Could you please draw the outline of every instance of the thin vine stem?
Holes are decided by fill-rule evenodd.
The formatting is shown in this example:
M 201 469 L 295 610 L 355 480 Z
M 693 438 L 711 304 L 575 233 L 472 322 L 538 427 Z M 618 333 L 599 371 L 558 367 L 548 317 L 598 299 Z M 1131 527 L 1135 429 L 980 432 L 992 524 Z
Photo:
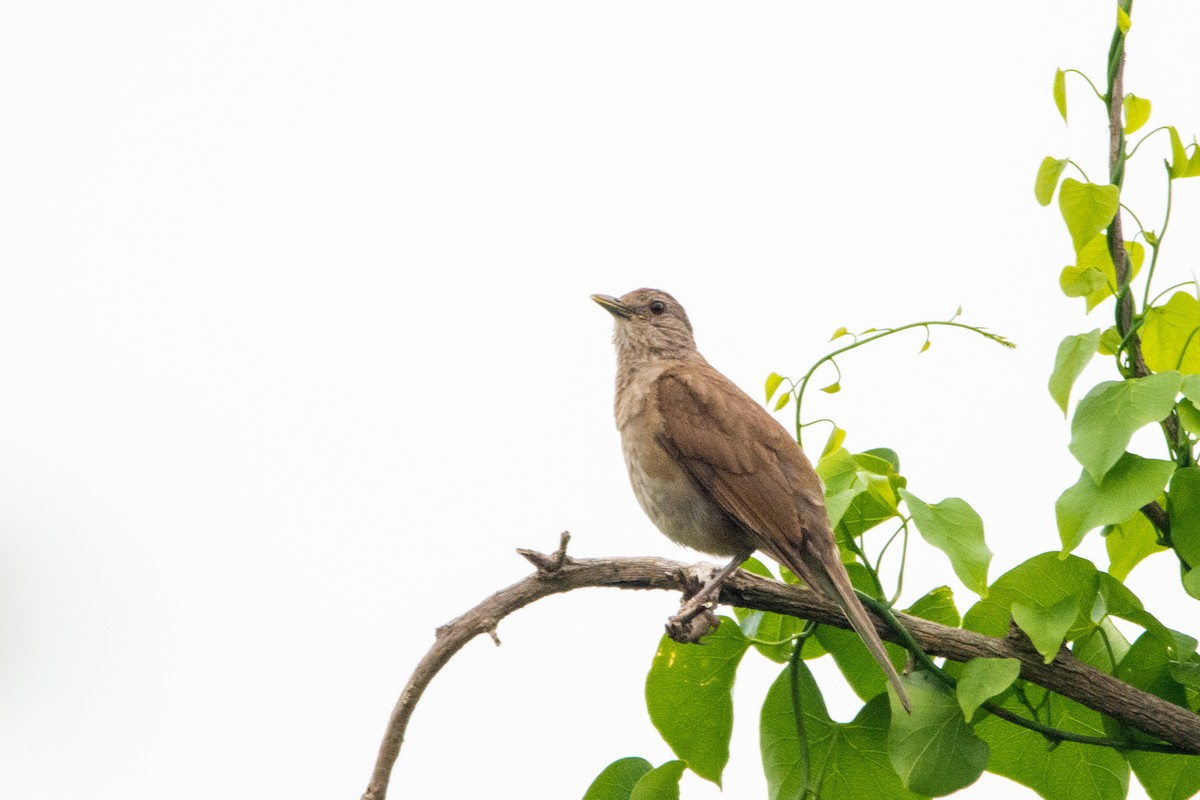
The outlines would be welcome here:
M 1164 131 L 1169 129 L 1169 126 L 1161 126 L 1154 129 L 1143 135 L 1134 146 L 1127 154 L 1127 159 L 1133 157 L 1137 150 L 1144 142 L 1154 134 L 1160 131 Z
M 989 332 L 980 327 L 957 322 L 953 320 L 931 320 L 911 323 L 894 328 L 878 330 L 863 338 L 855 338 L 854 342 L 824 355 L 814 363 L 802 377 L 793 391 L 796 397 L 795 412 L 795 428 L 797 441 L 803 446 L 802 437 L 802 405 L 805 391 L 815 372 L 827 362 L 834 362 L 837 357 L 860 347 L 901 332 L 922 327 L 928 332 L 930 326 L 947 326 L 971 331 L 1009 348 L 1016 347 L 1013 343 L 1001 335 Z M 839 381 L 841 372 L 838 367 Z
M 1139 231 L 1138 235 L 1145 237 L 1146 232 L 1144 227 L 1136 213 L 1128 206 L 1123 202 L 1119 203 L 1119 208 L 1122 209 L 1132 217 L 1137 225 Z
M 1090 179 L 1087 174 L 1083 167 L 1071 159 L 1067 159 L 1067 163 L 1075 168 L 1080 174 L 1082 176 L 1085 183 L 1091 183 Z
M 1150 264 L 1147 271 L 1147 275 L 1143 298 L 1143 309 L 1149 308 L 1147 300 L 1154 275 L 1156 267 L 1162 240 L 1166 233 L 1170 220 L 1173 198 L 1173 181 L 1169 175 L 1169 164 L 1166 168 L 1168 172 L 1167 179 L 1167 201 L 1161 230 L 1156 234 L 1154 243 L 1150 245 L 1152 251 Z M 1139 220 L 1139 227 L 1142 227 Z
M 1095 94 L 1102 102 L 1106 102 L 1106 98 L 1099 90 L 1088 76 L 1084 73 L 1074 68 L 1063 70 L 1064 75 L 1073 73 L 1078 75 L 1084 79 L 1092 89 Z
M 801 660 L 801 652 L 805 642 L 816 631 L 816 625 L 810 621 L 806 621 L 801 631 L 795 638 L 795 642 L 789 662 L 789 689 L 798 742 L 799 756 L 798 760 L 801 773 L 801 797 L 809 797 L 812 776 L 811 769 L 811 757 L 804 722 L 804 712 L 799 680 Z
M 908 518 L 902 518 L 901 523 L 879 550 L 874 567 L 876 572 L 880 572 L 883 559 L 888 549 L 898 536 L 906 530 Z
M 1185 281 L 1172 285 L 1163 290 L 1152 299 L 1150 301 L 1146 307 L 1150 307 L 1157 304 L 1167 293 L 1184 286 L 1190 285 L 1196 287 L 1197 293 L 1200 293 L 1200 282 L 1194 279 L 1193 280 Z

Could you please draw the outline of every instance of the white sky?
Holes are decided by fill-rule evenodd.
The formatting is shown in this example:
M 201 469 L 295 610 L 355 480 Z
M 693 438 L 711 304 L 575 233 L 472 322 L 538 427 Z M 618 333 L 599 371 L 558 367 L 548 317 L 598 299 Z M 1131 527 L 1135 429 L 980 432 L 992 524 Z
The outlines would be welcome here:
M 797 376 L 826 349 L 830 332 L 947 317 L 962 303 L 966 320 L 1005 333 L 1021 345 L 1015 353 L 948 330 L 919 358 L 920 333 L 843 360 L 843 394 L 811 401 L 813 416 L 835 415 L 853 449 L 896 448 L 913 491 L 929 501 L 961 495 L 984 515 L 995 575 L 1057 543 L 1052 502 L 1079 474 L 1065 447 L 1069 431 L 1043 387 L 1060 337 L 1110 324 L 1108 305 L 1091 316 L 1057 293 L 1057 273 L 1072 257 L 1057 211 L 1035 205 L 1032 180 L 1041 157 L 1072 155 L 1098 180 L 1105 172 L 1102 110 L 1078 79 L 1069 82 L 1073 128 L 1064 129 L 1049 98 L 1054 68 L 1079 66 L 1100 82 L 1112 18 L 1106 2 L 1047 4 L 877 3 L 43 3 L 11 4 L 0 16 L 0 563 L 0 796 L 18 798 L 357 797 L 365 786 L 390 707 L 438 626 L 529 571 L 515 547 L 553 548 L 562 529 L 573 532 L 573 554 L 697 557 L 668 543 L 640 513 L 628 488 L 611 417 L 611 321 L 587 296 L 655 285 L 686 304 L 706 356 L 757 397 L 768 371 Z M 502 648 L 477 640 L 435 682 L 414 717 L 393 783 L 394 798 L 575 798 L 617 756 L 672 757 L 645 717 L 641 682 L 674 596 L 596 590 L 545 601 L 501 625 Z M 1127 88 L 1155 102 L 1151 125 L 1176 123 L 1187 142 L 1200 127 L 1194 39 L 1200 6 L 1146 1 L 1136 5 Z M 762 661 L 743 669 L 726 797 L 762 797 L 757 740 L 758 702 L 777 668 Z M 1198 185 L 1180 185 L 1158 285 L 1189 279 L 1197 267 Z M 1136 570 L 1130 584 L 1168 624 L 1198 632 L 1169 558 Z M 910 566 L 906 600 L 947 581 L 969 607 L 943 556 L 920 544 Z M 1152 176 L 1134 207 L 1155 228 L 1161 215 L 1161 133 L 1130 168 Z M 837 676 L 822 673 L 838 714 L 852 713 Z M 992 777 L 967 796 L 1008 796 L 1013 784 Z M 688 800 L 719 797 L 715 787 L 687 778 Z M 1106 564 L 1096 535 L 1080 551 Z M 1112 377 L 1098 367 L 1080 385 Z

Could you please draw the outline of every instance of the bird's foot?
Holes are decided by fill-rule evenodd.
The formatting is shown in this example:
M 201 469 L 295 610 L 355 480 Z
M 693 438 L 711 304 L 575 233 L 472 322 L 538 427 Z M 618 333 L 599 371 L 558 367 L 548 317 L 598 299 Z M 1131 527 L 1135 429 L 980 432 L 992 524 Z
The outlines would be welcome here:
M 679 643 L 697 643 L 703 637 L 715 630 L 720 625 L 720 620 L 714 612 L 706 605 L 701 605 L 689 611 L 685 609 L 689 603 L 682 607 L 680 613 L 671 617 L 665 626 L 669 638 Z
M 693 572 L 687 575 L 688 588 L 678 613 L 670 618 L 666 626 L 668 636 L 673 640 L 680 643 L 696 643 L 702 637 L 716 629 L 720 621 L 712 609 L 718 604 L 721 585 L 727 574 L 726 570 L 715 570 L 707 580 L 700 580 Z

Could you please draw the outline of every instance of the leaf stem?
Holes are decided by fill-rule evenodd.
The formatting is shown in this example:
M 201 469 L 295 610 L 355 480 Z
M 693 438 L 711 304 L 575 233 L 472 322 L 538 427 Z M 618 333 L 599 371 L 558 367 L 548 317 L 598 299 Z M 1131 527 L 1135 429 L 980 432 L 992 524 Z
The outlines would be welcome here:
M 901 332 L 916 328 L 925 328 L 927 333 L 930 326 L 947 326 L 971 331 L 1008 348 L 1016 347 L 1013 343 L 1000 334 L 991 333 L 980 327 L 949 320 L 931 320 L 905 324 L 899 327 L 879 330 L 870 335 L 828 353 L 816 361 L 802 377 L 794 391 L 796 397 L 795 426 L 797 442 L 803 446 L 801 430 L 803 426 L 801 422 L 802 417 L 801 413 L 803 398 L 809 382 L 818 368 L 827 362 L 833 362 L 836 357 L 862 346 Z
M 799 679 L 800 675 L 801 653 L 804 643 L 815 632 L 816 624 L 807 621 L 795 641 L 789 664 L 789 685 L 792 708 L 798 741 L 799 759 L 799 766 L 802 778 L 801 783 L 801 798 L 809 796 L 812 775 L 811 770 L 811 757 L 804 725 L 804 712 Z
M 1077 74 L 1085 80 L 1099 99 L 1103 102 L 1105 102 L 1106 98 L 1098 89 L 1089 77 L 1085 73 L 1073 68 L 1063 70 L 1064 75 L 1071 73 Z
M 1143 309 L 1148 309 L 1147 299 L 1156 268 L 1161 243 L 1169 225 L 1173 199 L 1173 181 L 1170 176 L 1169 165 L 1165 165 L 1167 172 L 1167 201 L 1161 230 L 1156 234 L 1154 242 L 1150 244 L 1152 252 L 1150 264 L 1147 271 L 1146 285 L 1143 296 Z
M 1067 159 L 1067 162 L 1078 170 L 1081 175 L 1086 183 L 1091 183 L 1090 179 L 1087 174 L 1083 167 L 1071 159 Z
M 1170 286 L 1163 290 L 1153 298 L 1150 302 L 1144 305 L 1148 308 L 1157 304 L 1157 302 L 1169 292 L 1184 286 L 1191 285 L 1197 288 L 1198 293 L 1200 293 L 1200 286 L 1194 278 L 1193 280 L 1185 281 Z
M 1170 126 L 1161 126 L 1143 135 L 1129 152 L 1127 155 L 1127 159 L 1133 157 L 1137 150 L 1149 137 L 1158 132 L 1168 130 Z

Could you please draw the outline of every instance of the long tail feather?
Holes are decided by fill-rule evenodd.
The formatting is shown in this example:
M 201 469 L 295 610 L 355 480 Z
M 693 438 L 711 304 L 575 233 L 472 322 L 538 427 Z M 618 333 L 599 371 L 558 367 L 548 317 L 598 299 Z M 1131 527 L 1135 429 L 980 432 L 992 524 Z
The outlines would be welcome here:
M 899 675 L 890 660 L 874 625 L 868 613 L 856 593 L 844 568 L 839 563 L 836 569 L 827 568 L 824 570 L 835 591 L 832 597 L 842 609 L 851 624 L 883 671 L 906 711 L 911 711 L 909 700 L 901 684 Z
M 859 599 L 835 550 L 827 554 L 815 552 L 817 548 L 810 547 L 805 549 L 809 559 L 790 548 L 788 552 L 772 553 L 777 559 L 800 577 L 812 588 L 819 590 L 837 603 L 884 673 L 906 711 L 911 711 L 910 702 L 904 690 L 897 672 L 889 658 L 869 614 Z M 832 559 L 835 563 L 828 563 Z

